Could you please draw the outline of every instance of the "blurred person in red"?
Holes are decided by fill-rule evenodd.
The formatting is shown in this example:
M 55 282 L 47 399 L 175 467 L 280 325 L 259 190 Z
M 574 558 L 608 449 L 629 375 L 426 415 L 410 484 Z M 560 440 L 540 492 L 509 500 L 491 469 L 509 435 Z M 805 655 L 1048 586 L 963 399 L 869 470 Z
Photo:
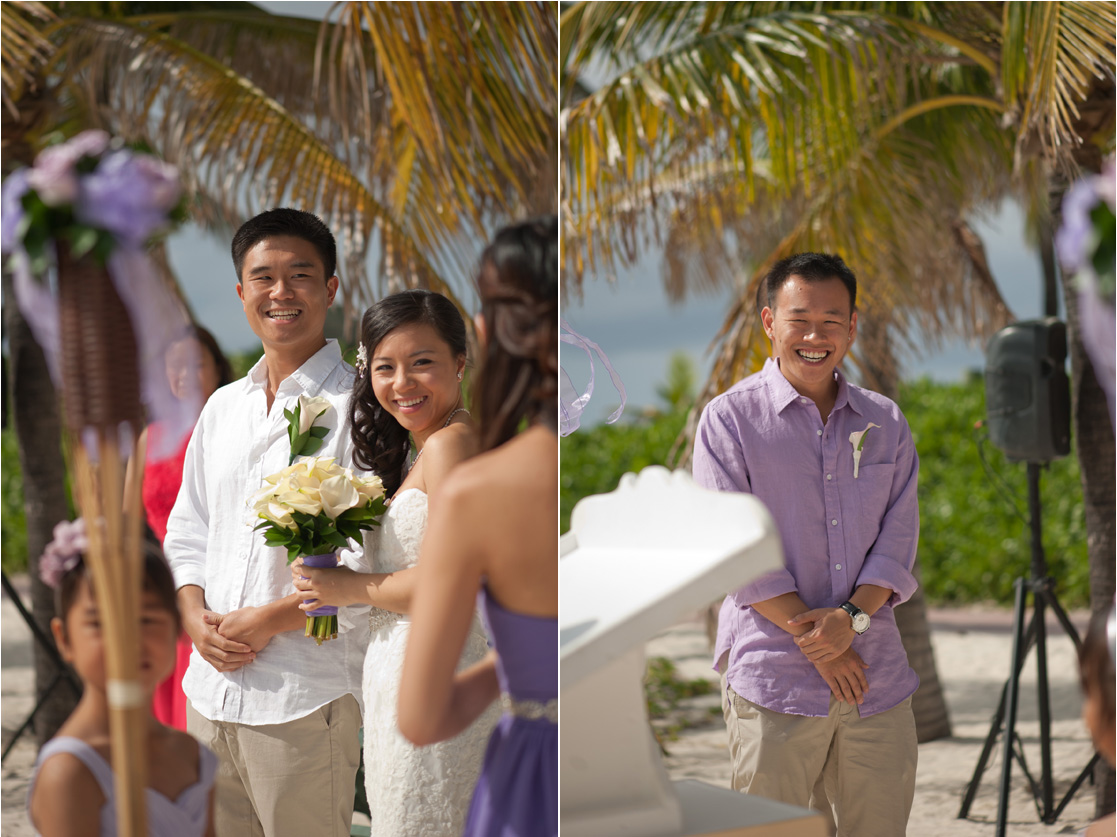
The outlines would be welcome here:
M 201 326 L 191 326 L 180 338 L 169 346 L 165 356 L 165 365 L 168 382 L 173 395 L 184 403 L 199 399 L 197 410 L 218 388 L 233 381 L 232 368 L 211 332 Z M 165 538 L 168 518 L 181 486 L 185 452 L 190 439 L 187 434 L 173 455 L 161 460 L 144 462 L 142 497 L 145 519 L 161 546 Z M 156 688 L 152 705 L 153 713 L 159 722 L 180 730 L 186 731 L 186 699 L 182 687 L 182 680 L 189 662 L 192 646 L 189 636 L 183 630 L 177 640 L 175 670 Z M 163 430 L 157 421 L 144 430 L 143 439 L 145 446 L 154 445 Z

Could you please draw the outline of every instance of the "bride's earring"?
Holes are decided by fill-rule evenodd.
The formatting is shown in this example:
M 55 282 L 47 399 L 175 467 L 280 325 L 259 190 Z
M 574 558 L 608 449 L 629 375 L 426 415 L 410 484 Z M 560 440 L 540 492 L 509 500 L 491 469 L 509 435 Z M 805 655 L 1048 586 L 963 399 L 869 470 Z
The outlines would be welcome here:
M 463 374 L 460 370 L 457 374 L 457 379 L 460 383 L 463 377 Z

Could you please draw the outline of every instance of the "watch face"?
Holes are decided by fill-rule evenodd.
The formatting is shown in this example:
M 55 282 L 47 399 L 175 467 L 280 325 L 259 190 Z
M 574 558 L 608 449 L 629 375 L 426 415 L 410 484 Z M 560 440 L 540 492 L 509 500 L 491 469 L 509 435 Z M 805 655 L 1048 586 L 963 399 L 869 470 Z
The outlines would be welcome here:
M 852 622 L 852 626 L 855 632 L 860 633 L 864 633 L 869 628 L 870 618 L 868 614 L 862 612 L 854 616 Z

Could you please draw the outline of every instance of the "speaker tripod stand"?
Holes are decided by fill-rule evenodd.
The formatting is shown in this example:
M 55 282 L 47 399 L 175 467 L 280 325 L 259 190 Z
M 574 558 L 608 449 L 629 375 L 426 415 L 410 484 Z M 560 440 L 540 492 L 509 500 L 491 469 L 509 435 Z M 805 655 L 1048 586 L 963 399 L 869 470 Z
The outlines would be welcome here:
M 1028 462 L 1027 467 L 1028 492 L 1031 539 L 1031 573 L 1029 578 L 1016 578 L 1013 630 L 1012 672 L 1002 691 L 1000 701 L 974 773 L 966 790 L 958 818 L 967 818 L 998 735 L 1003 733 L 1003 755 L 995 837 L 1005 837 L 1013 760 L 1019 763 L 1035 802 L 1040 820 L 1046 824 L 1054 823 L 1092 771 L 1098 759 L 1096 753 L 1072 784 L 1063 799 L 1055 804 L 1052 773 L 1050 693 L 1048 680 L 1046 611 L 1050 608 L 1078 651 L 1082 644 L 1077 631 L 1055 595 L 1053 579 L 1048 574 L 1042 543 L 1041 512 L 1039 489 L 1039 464 Z M 1020 676 L 1027 656 L 1034 646 L 1036 653 L 1038 712 L 1039 717 L 1040 771 L 1038 778 L 1034 777 L 1027 764 L 1021 740 L 1015 730 L 1020 690 Z M 1028 618 L 1026 600 L 1030 590 L 1033 600 L 1032 615 Z

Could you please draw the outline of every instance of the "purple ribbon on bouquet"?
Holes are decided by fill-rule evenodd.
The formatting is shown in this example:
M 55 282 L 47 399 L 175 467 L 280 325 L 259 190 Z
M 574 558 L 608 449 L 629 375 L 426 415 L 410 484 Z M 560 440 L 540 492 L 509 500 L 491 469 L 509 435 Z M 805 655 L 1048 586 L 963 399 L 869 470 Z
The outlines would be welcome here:
M 615 423 L 622 415 L 626 402 L 626 394 L 624 385 L 605 354 L 598 345 L 576 332 L 564 318 L 560 318 L 560 341 L 579 347 L 586 353 L 590 367 L 589 379 L 585 391 L 579 395 L 565 369 L 561 369 L 560 394 L 560 435 L 568 436 L 579 428 L 582 414 L 593 393 L 595 380 L 595 372 L 593 356 L 596 353 L 607 371 L 613 384 L 620 396 L 620 405 L 606 418 L 605 423 Z
M 315 568 L 336 568 L 338 564 L 336 553 L 332 552 L 323 554 L 310 556 L 302 556 L 303 565 Z M 338 613 L 338 607 L 327 605 L 305 613 L 309 617 L 336 616 Z M 315 599 L 304 600 L 304 604 L 317 600 Z

